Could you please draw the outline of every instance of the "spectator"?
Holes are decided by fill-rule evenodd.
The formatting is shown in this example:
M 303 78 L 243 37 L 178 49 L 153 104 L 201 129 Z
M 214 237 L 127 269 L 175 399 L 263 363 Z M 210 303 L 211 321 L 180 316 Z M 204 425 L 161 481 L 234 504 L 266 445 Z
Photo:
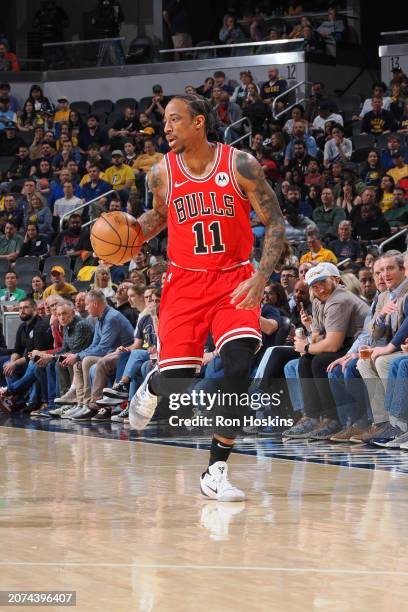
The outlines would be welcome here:
M 258 86 L 254 83 L 252 74 L 250 70 L 242 70 L 240 73 L 240 78 L 241 84 L 236 87 L 231 97 L 231 102 L 237 103 L 241 106 L 243 101 L 248 95 L 248 87 L 251 83 L 255 86 L 256 92 L 259 96 L 259 90 Z
M 401 140 L 399 136 L 395 134 L 390 134 L 387 139 L 387 148 L 381 152 L 381 164 L 385 171 L 395 167 L 395 162 L 392 157 L 393 153 L 401 149 Z M 404 162 L 408 164 L 408 151 L 404 151 Z
M 378 153 L 376 150 L 372 150 L 368 153 L 367 160 L 362 167 L 360 171 L 360 175 L 362 179 L 367 186 L 372 186 L 376 187 L 380 185 L 381 179 L 384 172 L 380 162 L 380 158 Z
M 215 82 L 213 77 L 207 77 L 202 85 L 197 88 L 197 94 L 209 99 L 212 97 L 212 91 Z
M 319 263 L 326 262 L 336 264 L 337 262 L 337 258 L 331 250 L 323 248 L 319 232 L 316 228 L 306 229 L 306 241 L 309 251 L 300 257 L 300 264 L 307 262 Z
M 31 283 L 32 291 L 30 292 L 28 297 L 32 298 L 37 301 L 43 300 L 43 294 L 46 287 L 46 281 L 44 276 L 37 274 L 33 276 Z
M 387 88 L 384 82 L 375 82 L 372 87 L 372 97 L 365 100 L 360 113 L 359 116 L 353 116 L 353 119 L 363 119 L 367 113 L 372 112 L 373 108 L 373 101 L 378 99 L 382 100 L 382 108 L 385 110 L 389 110 L 390 105 L 392 101 L 390 97 L 385 97 L 385 95 Z
M 131 167 L 137 156 L 136 149 L 133 141 L 126 141 L 124 145 L 124 150 L 125 156 L 124 163 L 125 163 Z
M 128 290 L 133 289 L 133 284 L 129 281 L 123 281 L 117 288 L 115 296 L 115 303 L 116 309 L 120 312 L 127 318 L 135 329 L 137 321 L 140 313 L 129 301 L 128 296 Z
M 369 268 L 364 267 L 359 269 L 358 275 L 358 279 L 360 286 L 361 295 L 365 298 L 370 305 L 373 301 L 376 295 L 377 291 L 374 275 L 374 270 Z
M 320 173 L 319 162 L 314 158 L 310 158 L 307 166 L 307 170 L 304 177 L 306 186 L 312 186 L 322 187 L 322 176 Z
M 82 406 L 82 410 L 77 412 L 73 418 L 74 422 L 86 422 L 98 413 L 98 407 L 95 402 L 97 398 L 93 399 L 89 372 L 92 365 L 97 363 L 100 358 L 116 351 L 117 347 L 130 345 L 132 341 L 133 329 L 128 320 L 119 312 L 113 308 L 108 306 L 104 295 L 100 290 L 91 289 L 86 296 L 86 307 L 90 315 L 97 318 L 93 339 L 91 344 L 85 349 L 77 353 L 65 353 L 65 359 L 61 363 L 61 367 L 73 366 L 77 378 L 76 393 L 78 406 Z
M 241 108 L 236 104 L 229 101 L 229 94 L 225 91 L 221 91 L 218 87 L 214 87 L 213 94 L 214 110 L 218 119 L 220 129 L 223 133 L 225 139 L 225 132 L 227 128 L 241 118 Z M 227 137 L 228 142 L 233 142 L 239 136 L 239 132 L 235 129 L 231 128 Z
M 83 203 L 83 200 L 79 198 L 74 195 L 74 187 L 72 181 L 66 180 L 63 185 L 63 189 L 64 197 L 56 200 L 54 206 L 54 210 L 53 214 L 57 217 L 62 217 L 71 213 L 79 206 Z
M 32 102 L 28 99 L 24 104 L 22 112 L 18 114 L 17 119 L 17 129 L 22 132 L 33 132 L 38 125 L 42 125 L 43 122 L 39 114 L 34 110 L 34 106 Z
M 301 241 L 302 242 L 306 240 L 306 231 L 307 227 L 316 227 L 313 221 L 307 217 L 299 213 L 297 208 L 291 205 L 287 206 L 284 214 L 285 218 L 285 224 L 286 238 L 292 247 L 297 247 Z
M 164 115 L 166 106 L 170 99 L 164 95 L 162 87 L 159 83 L 153 86 L 152 91 L 153 95 L 151 99 L 148 103 L 148 107 L 146 108 L 145 113 L 147 117 L 158 123 L 162 122 Z
M 408 100 L 406 99 L 405 99 L 402 113 L 398 118 L 398 133 L 403 134 L 407 134 L 408 132 Z M 1 91 L 0 94 L 1 96 Z
M 48 242 L 40 238 L 39 234 L 38 227 L 35 223 L 28 223 L 27 226 L 23 244 L 20 250 L 18 257 L 24 257 L 28 256 L 32 257 L 36 257 L 40 260 L 49 254 L 49 246 Z
M 76 353 L 86 349 L 91 344 L 94 332 L 92 322 L 88 319 L 82 317 L 76 313 L 74 304 L 68 300 L 63 300 L 57 304 L 56 311 L 56 318 L 63 331 L 62 347 L 54 353 L 53 358 L 56 363 L 56 374 L 58 378 L 58 386 L 60 390 L 60 397 L 56 399 L 55 404 L 62 404 L 49 412 L 51 417 L 62 416 L 67 410 L 65 405 L 71 406 L 71 402 L 76 400 L 75 386 L 71 389 L 71 385 L 75 385 L 74 375 L 72 366 L 62 367 L 63 355 L 70 353 Z
M 358 437 L 360 441 L 372 443 L 377 441 L 384 443 L 403 434 L 392 416 L 393 423 L 390 422 L 390 417 L 384 406 L 384 399 L 389 368 L 395 359 L 406 354 L 399 349 L 408 336 L 408 301 L 407 297 L 408 283 L 404 270 L 404 257 L 397 251 L 387 251 L 381 259 L 382 273 L 387 289 L 379 298 L 371 325 L 371 333 L 374 340 L 385 338 L 386 345 L 374 348 L 370 359 L 359 359 L 357 366 L 359 372 L 365 383 L 370 402 L 373 419 L 372 425 Z
M 29 177 L 31 166 L 31 161 L 29 158 L 29 151 L 27 145 L 19 145 L 18 152 L 14 160 L 11 164 L 7 172 L 7 178 L 10 182 L 9 186 L 11 190 L 20 190 L 25 179 Z
M 305 24 L 302 29 L 302 38 L 304 39 L 303 46 L 305 52 L 311 54 L 320 54 L 324 53 L 326 49 L 325 44 L 318 32 L 314 30 L 312 26 L 308 24 Z
M 345 355 L 331 363 L 327 368 L 330 386 L 336 405 L 338 417 L 344 428 L 329 439 L 338 442 L 349 441 L 353 438 L 362 434 L 368 427 L 367 417 L 370 410 L 368 403 L 368 398 L 357 367 L 360 347 L 366 346 L 383 345 L 383 341 L 373 341 L 370 332 L 370 323 L 374 313 L 379 295 L 386 291 L 386 286 L 380 269 L 381 259 L 375 261 L 373 273 L 369 268 L 368 273 L 372 274 L 377 292 L 375 299 L 365 320 L 363 329 Z M 363 275 L 370 279 L 362 282 L 364 287 L 370 287 L 370 294 L 372 290 L 372 282 L 368 275 Z
M 294 288 L 298 279 L 298 270 L 296 266 L 290 265 L 286 265 L 282 267 L 280 275 L 280 283 L 285 291 L 289 306 L 291 311 L 295 304 L 294 297 Z
M 326 123 L 329 122 L 339 125 L 343 126 L 343 119 L 341 115 L 336 113 L 332 112 L 330 103 L 324 100 L 319 103 L 319 111 L 312 124 L 312 130 L 314 133 L 314 137 L 320 133 L 324 133 Z
M 132 167 L 134 171 L 136 182 L 139 192 L 143 193 L 144 189 L 144 184 L 146 175 L 153 165 L 157 163 L 163 158 L 163 154 L 158 152 L 157 151 L 152 139 L 146 139 L 144 142 L 143 151 L 133 162 Z
M 332 6 L 328 10 L 328 18 L 319 25 L 317 32 L 325 39 L 326 43 L 334 52 L 329 54 L 335 55 L 336 43 L 342 40 L 345 29 L 344 24 L 342 20 L 338 18 L 337 11 L 336 7 Z
M 59 295 L 68 298 L 76 294 L 77 292 L 76 288 L 72 284 L 65 282 L 65 272 L 62 266 L 53 266 L 50 273 L 51 279 L 52 284 L 46 288 L 43 294 L 43 299 L 47 299 L 51 295 Z
M 70 111 L 68 98 L 64 96 L 60 96 L 57 101 L 58 105 L 55 111 L 54 118 L 55 127 L 59 130 L 59 125 L 63 122 L 69 122 L 69 117 Z
M 17 116 L 15 112 L 11 111 L 10 106 L 9 98 L 5 97 L 6 98 L 0 98 L 0 131 L 4 131 L 6 124 L 12 123 L 16 123 L 17 119 Z
M 108 201 L 108 197 L 104 197 L 105 194 L 112 190 L 112 186 L 107 181 L 102 179 L 100 168 L 95 164 L 91 163 L 88 168 L 89 181 L 84 184 L 81 189 L 84 200 L 86 202 L 93 200 L 98 197 L 99 197 L 98 201 L 93 203 L 90 208 L 89 211 L 92 218 L 96 218 L 104 209 Z
M 50 240 L 50 238 L 54 233 L 52 225 L 52 214 L 50 208 L 49 208 L 43 195 L 39 192 L 34 192 L 32 195 L 28 205 L 24 219 L 24 229 L 26 230 L 29 223 L 35 223 L 38 228 L 39 235 L 45 238 L 45 240 Z
M 79 135 L 78 144 L 82 155 L 88 155 L 89 153 L 91 144 L 98 144 L 101 152 L 107 151 L 109 147 L 109 137 L 107 131 L 99 126 L 99 118 L 93 114 L 87 116 L 87 126 L 82 128 Z
M 312 157 L 316 158 L 318 151 L 315 139 L 311 136 L 306 134 L 304 123 L 301 121 L 296 121 L 293 126 L 293 131 L 291 139 L 287 146 L 285 153 L 285 165 L 289 165 L 288 164 L 293 155 L 293 150 L 294 142 L 303 141 L 305 142 L 307 153 Z
M 284 213 L 288 205 L 295 207 L 299 214 L 303 215 L 307 217 L 312 218 L 313 212 L 312 208 L 308 203 L 301 199 L 301 193 L 300 188 L 294 185 L 289 185 L 287 193 L 287 199 L 285 203 L 281 207 Z
M 106 299 L 110 300 L 113 302 L 115 297 L 117 286 L 112 284 L 111 274 L 109 268 L 103 265 L 99 265 L 95 271 L 94 283 L 92 287 L 102 292 Z
M 53 343 L 51 329 L 48 320 L 40 319 L 35 301 L 30 298 L 26 298 L 19 303 L 19 315 L 22 322 L 17 330 L 14 350 L 10 357 L 1 357 L 0 362 L 8 385 L 0 389 L 1 401 L 3 408 L 11 405 L 15 407 L 18 402 L 20 406 L 23 404 L 24 409 L 29 411 L 38 407 L 39 403 L 39 391 L 36 382 L 35 370 L 36 366 L 35 362 L 29 358 L 32 350 L 46 350 L 51 348 Z M 30 389 L 27 402 L 25 402 L 24 395 Z
M 22 289 L 17 287 L 17 276 L 15 272 L 10 271 L 6 273 L 4 279 L 5 287 L 0 290 L 0 301 L 4 301 L 9 302 L 14 301 L 19 302 L 26 297 L 26 292 Z
M 255 13 L 249 9 L 246 9 L 243 14 L 243 19 L 242 19 L 245 30 L 245 33 L 248 32 L 250 40 L 256 42 L 263 41 L 268 32 L 266 23 L 261 15 Z
M 52 256 L 59 255 L 64 255 L 72 257 L 78 257 L 82 255 L 88 255 L 93 251 L 90 243 L 89 232 L 81 230 L 82 222 L 81 216 L 77 213 L 73 213 L 68 220 L 68 229 L 58 233 L 51 247 L 50 253 Z
M 391 156 L 394 163 L 395 167 L 388 170 L 386 174 L 393 179 L 395 184 L 396 184 L 402 179 L 408 176 L 408 165 L 405 161 L 403 152 L 398 150 L 393 151 Z
M 169 28 L 174 48 L 177 49 L 188 48 L 192 47 L 192 43 L 190 19 L 188 9 L 189 5 L 186 0 L 168 0 L 164 5 L 163 18 Z M 174 58 L 176 61 L 180 57 L 178 53 L 175 53 Z
M 287 82 L 285 79 L 279 78 L 279 70 L 273 66 L 268 69 L 268 80 L 261 87 L 260 93 L 261 97 L 267 104 L 272 105 L 274 99 L 279 95 L 286 91 L 287 87 Z
M 73 146 L 72 140 L 65 140 L 60 147 L 60 151 L 55 156 L 53 160 L 53 165 L 56 170 L 56 173 L 60 172 L 64 165 L 71 160 L 75 160 L 76 164 L 80 164 L 81 160 L 81 156 L 80 152 L 78 148 Z
M 374 98 L 372 102 L 372 110 L 364 115 L 361 128 L 361 134 L 371 134 L 375 136 L 388 133 L 394 130 L 395 124 L 392 114 L 383 108 L 383 102 L 381 98 Z
M 43 95 L 42 88 L 38 85 L 35 84 L 31 87 L 28 99 L 30 99 L 34 106 L 36 112 L 42 113 L 46 110 L 52 109 L 52 106 L 48 98 Z
M 305 262 L 300 262 L 299 267 L 299 279 L 304 281 L 307 271 L 312 268 L 314 264 L 312 262 L 308 261 L 303 261 Z
M 37 126 L 34 130 L 34 134 L 33 141 L 29 148 L 29 155 L 31 160 L 37 160 L 41 155 L 41 148 L 44 137 L 44 130 L 43 126 Z
M 19 72 L 20 70 L 19 64 L 16 55 L 8 50 L 6 45 L 4 42 L 0 42 L 0 72 L 6 72 L 10 71 L 15 72 Z
M 247 96 L 242 101 L 241 107 L 242 109 L 242 116 L 250 118 L 253 133 L 262 132 L 266 121 L 270 114 L 270 110 L 267 104 L 263 101 L 258 92 L 257 86 L 253 83 L 249 83 L 247 89 Z
M 82 318 L 87 318 L 90 320 L 92 320 L 86 308 L 86 295 L 88 295 L 84 292 L 80 292 L 75 296 L 74 305 L 75 303 L 76 314 L 80 316 Z
M 106 170 L 105 175 L 107 181 L 115 191 L 117 191 L 123 203 L 125 204 L 129 196 L 130 189 L 135 186 L 135 180 L 134 173 L 131 168 L 124 163 L 124 156 L 122 150 L 114 150 L 112 153 L 112 165 Z
M 119 143 L 114 144 L 114 148 L 116 148 L 116 144 L 121 144 L 121 138 L 130 138 L 135 136 L 138 128 L 135 109 L 131 107 L 126 107 L 123 116 L 115 122 L 109 130 L 109 136 L 111 140 L 119 139 Z
M 3 229 L 7 221 L 12 221 L 16 226 L 18 231 L 22 225 L 23 219 L 23 215 L 22 210 L 17 208 L 17 204 L 15 196 L 11 194 L 7 194 L 4 198 L 4 207 L 3 211 L 0 211 L 0 227 Z
M 392 233 L 389 225 L 380 211 L 376 207 L 371 204 L 363 204 L 361 207 L 361 218 L 355 222 L 353 222 L 353 237 L 357 239 L 362 245 L 380 244 Z
M 279 181 L 281 177 L 276 163 L 272 158 L 271 160 L 272 155 L 270 149 L 263 147 L 256 153 L 256 158 L 263 169 L 264 173 L 266 179 L 273 184 L 278 181 Z
M 338 225 L 338 239 L 334 240 L 329 243 L 329 248 L 335 255 L 339 261 L 349 258 L 356 264 L 359 265 L 362 263 L 362 254 L 361 247 L 358 241 L 354 240 L 352 237 L 352 223 L 348 220 L 342 220 Z
M 340 208 L 335 205 L 333 191 L 328 186 L 322 189 L 321 198 L 322 205 L 316 208 L 313 212 L 313 219 L 319 230 L 321 237 L 326 240 L 334 239 L 337 235 L 339 223 L 346 218 L 345 212 Z
M 23 237 L 17 233 L 17 227 L 13 221 L 7 221 L 4 228 L 4 234 L 0 234 L 0 260 L 3 259 L 13 262 L 18 256 L 20 250 L 23 243 Z
M 0 128 L 0 156 L 5 156 L 12 157 L 17 155 L 20 146 L 24 146 L 24 143 L 20 136 L 17 135 L 16 130 L 16 124 L 11 121 L 4 123 L 4 128 L 2 131 Z M 2 125 L 0 122 L 0 126 Z
M 396 187 L 393 193 L 392 207 L 385 211 L 384 216 L 385 219 L 389 224 L 391 228 L 391 233 L 396 233 L 408 225 L 408 202 L 405 197 L 405 193 L 403 189 L 399 187 Z
M 245 36 L 243 32 L 240 27 L 236 25 L 235 17 L 230 14 L 226 14 L 223 18 L 223 26 L 219 33 L 219 39 L 222 44 L 233 44 L 245 41 Z
M 313 315 L 308 330 L 312 335 L 312 343 L 307 339 L 295 338 L 294 348 L 301 355 L 299 363 L 299 373 L 304 406 L 304 416 L 290 429 L 282 434 L 287 438 L 328 439 L 340 429 L 335 404 L 330 389 L 327 372 L 328 365 L 345 354 L 363 327 L 365 318 L 368 312 L 368 306 L 359 298 L 338 283 L 340 276 L 336 267 L 331 264 L 323 263 L 308 271 L 306 281 L 309 287 L 313 287 Z
M 308 125 L 304 117 L 304 108 L 300 105 L 296 104 L 291 111 L 291 118 L 286 121 L 283 127 L 283 131 L 292 136 L 294 131 L 295 124 L 299 122 L 303 124 L 304 128 L 302 136 L 304 136 L 308 131 Z M 299 138 L 301 136 L 300 134 L 296 136 Z
M 391 209 L 393 205 L 394 197 L 395 183 L 393 178 L 387 174 L 381 177 L 380 188 L 378 192 L 378 199 L 380 208 L 383 213 Z
M 344 137 L 344 132 L 343 127 L 339 125 L 335 125 L 332 129 L 331 134 L 332 138 L 325 143 L 324 150 L 324 164 L 327 168 L 334 162 L 338 161 L 344 163 L 350 160 L 352 152 L 352 141 Z
M 306 175 L 310 161 L 313 159 L 306 151 L 306 145 L 303 140 L 295 140 L 291 143 L 292 145 L 291 154 L 292 156 L 287 165 L 286 170 L 287 172 L 291 172 L 293 179 L 293 174 L 296 170 L 302 178 Z
M 20 106 L 18 101 L 16 97 L 15 97 L 10 93 L 11 89 L 10 84 L 5 82 L 1 83 L 0 84 L 0 99 L 3 98 L 8 98 L 9 102 L 9 107 L 12 112 L 16 113 L 20 110 Z

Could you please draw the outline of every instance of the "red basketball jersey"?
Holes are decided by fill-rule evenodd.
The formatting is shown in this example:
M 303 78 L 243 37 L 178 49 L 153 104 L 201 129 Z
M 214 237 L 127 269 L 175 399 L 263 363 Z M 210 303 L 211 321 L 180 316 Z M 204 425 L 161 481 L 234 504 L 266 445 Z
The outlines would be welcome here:
M 202 178 L 191 175 L 183 162 L 182 155 L 169 152 L 165 157 L 168 181 L 167 205 L 169 209 L 168 214 L 168 258 L 175 264 L 186 269 L 217 270 L 232 267 L 249 260 L 254 240 L 250 224 L 250 206 L 248 198 L 241 192 L 234 174 L 233 164 L 236 148 L 217 143 L 214 163 L 209 173 Z

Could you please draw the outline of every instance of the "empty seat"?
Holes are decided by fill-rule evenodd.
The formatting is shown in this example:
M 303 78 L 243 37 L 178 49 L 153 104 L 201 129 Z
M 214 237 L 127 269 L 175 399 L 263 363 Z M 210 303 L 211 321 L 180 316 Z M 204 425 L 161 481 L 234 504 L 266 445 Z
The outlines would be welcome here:
M 111 128 L 115 123 L 123 117 L 123 112 L 121 111 L 115 111 L 111 113 L 110 114 L 106 120 L 106 126 L 107 128 Z
M 111 100 L 105 99 L 100 99 L 102 100 L 97 100 L 92 103 L 91 108 L 91 113 L 98 114 L 96 115 L 103 113 L 108 114 L 112 112 L 113 110 L 113 103 Z
M 80 114 L 81 115 L 85 115 L 89 114 L 90 110 L 90 106 L 89 102 L 85 101 L 75 101 L 71 103 L 70 104 L 70 109 Z
M 51 256 L 44 260 L 43 274 L 46 275 L 48 274 L 53 266 L 59 266 L 64 268 L 65 272 L 70 271 L 70 266 L 71 262 L 70 257 L 66 256 Z
M 79 293 L 80 292 L 85 292 L 89 290 L 90 288 L 90 281 L 84 281 L 74 280 L 72 283 Z
M 132 98 L 121 98 L 116 101 L 115 106 L 114 108 L 115 112 L 122 112 L 127 108 L 129 107 L 133 109 L 136 109 L 138 105 L 136 99 Z
M 149 97 L 144 97 L 140 99 L 139 103 L 138 112 L 140 113 L 145 111 L 150 105 L 152 101 L 152 96 L 147 96 Z
M 14 270 L 19 277 L 23 272 L 29 272 L 33 275 L 36 273 L 40 273 L 39 269 L 39 265 L 40 261 L 38 257 L 18 257 L 15 264 Z
M 14 157 L 4 156 L 0 156 L 0 177 L 1 177 L 5 176 L 7 171 L 11 165 L 15 158 Z
M 5 274 L 9 271 L 9 261 L 5 259 L 0 259 L 0 287 L 4 287 L 4 278 Z
M 338 106 L 341 111 L 352 110 L 357 114 L 359 113 L 361 106 L 361 97 L 358 95 L 346 95 L 338 98 Z
M 369 134 L 361 134 L 353 136 L 353 141 L 354 147 L 356 150 L 364 148 L 373 147 L 374 147 L 375 143 L 375 139 L 373 135 Z

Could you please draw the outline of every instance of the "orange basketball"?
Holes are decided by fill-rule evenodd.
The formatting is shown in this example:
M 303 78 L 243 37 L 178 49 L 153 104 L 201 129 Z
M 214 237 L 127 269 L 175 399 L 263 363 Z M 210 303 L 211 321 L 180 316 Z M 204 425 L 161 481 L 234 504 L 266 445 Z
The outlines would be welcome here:
M 119 211 L 104 213 L 96 220 L 92 227 L 90 238 L 94 253 L 100 259 L 107 263 L 111 264 L 120 265 L 128 262 L 135 257 L 140 250 L 143 244 L 143 237 L 141 227 L 139 223 L 131 224 L 127 214 Z

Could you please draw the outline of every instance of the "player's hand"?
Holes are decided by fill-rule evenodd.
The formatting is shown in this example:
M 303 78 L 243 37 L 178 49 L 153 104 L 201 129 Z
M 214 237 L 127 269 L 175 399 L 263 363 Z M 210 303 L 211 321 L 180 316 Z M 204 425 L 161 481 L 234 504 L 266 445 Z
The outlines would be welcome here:
M 260 305 L 263 295 L 265 284 L 265 279 L 257 273 L 249 279 L 240 283 L 236 289 L 231 294 L 231 304 L 235 305 L 237 309 L 253 309 Z

